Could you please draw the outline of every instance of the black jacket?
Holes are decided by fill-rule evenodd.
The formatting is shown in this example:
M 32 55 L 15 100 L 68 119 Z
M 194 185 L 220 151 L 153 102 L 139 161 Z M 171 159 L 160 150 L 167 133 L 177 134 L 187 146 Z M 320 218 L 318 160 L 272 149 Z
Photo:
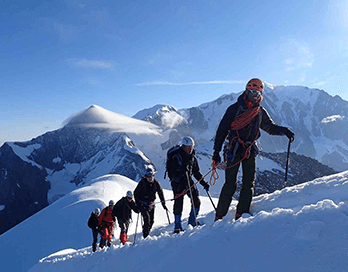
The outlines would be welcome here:
M 132 210 L 137 213 L 139 213 L 139 210 L 137 206 L 133 200 L 129 202 L 127 198 L 128 197 L 122 197 L 115 205 L 113 209 L 113 216 L 116 216 L 118 221 L 120 222 L 124 222 L 129 221 L 132 219 L 132 215 L 131 210 Z
M 218 127 L 215 138 L 214 147 L 214 152 L 220 152 L 223 144 L 226 138 L 230 141 L 239 135 L 240 139 L 245 143 L 250 144 L 256 141 L 261 135 L 260 128 L 266 132 L 271 135 L 284 135 L 281 126 L 275 124 L 271 118 L 266 110 L 260 105 L 260 115 L 256 115 L 249 125 L 247 125 L 243 128 L 237 131 L 231 129 L 231 124 L 236 117 L 248 110 L 246 102 L 244 98 L 244 93 L 238 98 L 237 102 L 228 107 Z M 234 144 L 239 141 L 234 141 L 232 144 L 232 150 Z M 253 147 L 257 150 L 255 143 Z
M 143 204 L 144 205 L 149 205 L 149 204 L 154 202 L 156 198 L 156 193 L 158 193 L 159 197 L 163 204 L 165 201 L 164 196 L 162 188 L 160 184 L 155 178 L 153 182 L 148 182 L 146 178 L 144 176 L 139 182 L 135 190 L 134 191 L 134 195 L 136 203 L 139 207 Z
M 92 229 L 93 230 L 97 230 L 98 228 L 98 221 L 99 217 L 93 212 L 92 212 L 88 221 L 88 227 Z
M 201 180 L 200 183 L 202 185 L 206 182 L 202 179 L 202 175 L 200 171 L 197 159 L 195 155 L 195 149 L 190 155 L 185 151 L 182 146 L 178 146 L 169 154 L 167 167 L 168 175 L 169 179 L 173 182 L 187 182 L 186 172 L 190 176 L 188 177 L 194 176 L 196 180 Z

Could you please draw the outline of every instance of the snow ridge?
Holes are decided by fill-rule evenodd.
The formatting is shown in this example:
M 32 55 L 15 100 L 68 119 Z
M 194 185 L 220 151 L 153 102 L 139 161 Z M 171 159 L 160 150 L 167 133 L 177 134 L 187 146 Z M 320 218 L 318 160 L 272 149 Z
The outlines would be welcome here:
M 348 223 L 348 170 L 341 173 L 317 179 L 304 184 L 286 188 L 280 191 L 255 197 L 251 209 L 252 215 L 245 214 L 237 221 L 233 220 L 236 202 L 233 201 L 229 211 L 224 219 L 214 222 L 214 213 L 211 203 L 206 197 L 202 197 L 202 204 L 199 220 L 204 224 L 195 228 L 186 227 L 186 231 L 177 235 L 173 235 L 173 222 L 169 226 L 166 215 L 160 206 L 156 208 L 156 223 L 150 235 L 144 240 L 138 232 L 135 245 L 127 244 L 123 246 L 117 241 L 109 248 L 105 248 L 95 253 L 91 253 L 91 235 L 85 224 L 91 210 L 100 205 L 105 205 L 109 199 L 119 199 L 127 189 L 134 189 L 135 183 L 118 175 L 109 175 L 99 179 L 89 186 L 75 191 L 11 230 L 7 234 L 0 237 L 0 245 L 17 233 L 28 231 L 33 236 L 41 231 L 45 224 L 37 229 L 41 220 L 47 220 L 49 214 L 55 214 L 57 225 L 51 224 L 51 235 L 58 236 L 67 246 L 49 253 L 30 269 L 29 272 L 50 271 L 101 271 L 117 265 L 117 269 L 124 271 L 177 271 L 179 264 L 186 271 L 198 270 L 209 271 L 216 269 L 224 271 L 233 271 L 234 263 L 230 258 L 231 254 L 240 261 L 240 265 L 246 271 L 345 271 L 348 264 L 347 254 L 348 250 L 346 227 Z M 75 228 L 85 235 L 67 236 L 68 227 L 66 223 L 73 224 L 74 220 L 62 222 L 62 214 L 67 218 L 74 213 L 76 222 Z M 184 223 L 185 227 L 189 210 L 189 199 L 185 197 Z M 134 239 L 135 224 L 134 220 L 129 235 Z M 165 198 L 169 200 L 172 196 L 170 191 L 165 190 Z M 0 251 L 1 258 L 6 254 L 3 245 Z M 111 190 L 104 190 L 108 186 L 116 186 Z M 172 202 L 168 201 L 168 208 L 172 209 Z M 180 260 L 178 265 L 173 264 L 173 260 Z M 53 242 L 46 247 L 56 246 Z M 118 228 L 115 237 L 120 234 Z M 48 252 L 47 248 L 38 247 Z M 58 212 L 64 208 L 64 213 Z M 33 222 L 38 222 L 32 227 Z M 252 256 L 251 259 L 244 256 Z

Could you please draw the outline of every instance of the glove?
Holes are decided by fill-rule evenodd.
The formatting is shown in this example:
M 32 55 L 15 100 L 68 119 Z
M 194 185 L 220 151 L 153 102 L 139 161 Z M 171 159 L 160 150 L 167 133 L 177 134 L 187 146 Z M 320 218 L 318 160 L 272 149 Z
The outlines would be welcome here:
M 285 127 L 283 127 L 282 130 L 283 134 L 287 136 L 291 143 L 292 142 L 294 141 L 294 134 L 289 128 Z
M 162 206 L 164 210 L 168 211 L 168 209 L 165 203 L 163 202 L 162 201 Z
M 215 165 L 216 164 L 221 162 L 221 158 L 219 154 L 219 152 L 215 151 L 213 154 L 212 159 L 214 163 L 215 161 Z
M 208 192 L 209 191 L 209 187 L 210 187 L 208 183 L 204 180 L 203 179 L 201 184 L 206 191 Z

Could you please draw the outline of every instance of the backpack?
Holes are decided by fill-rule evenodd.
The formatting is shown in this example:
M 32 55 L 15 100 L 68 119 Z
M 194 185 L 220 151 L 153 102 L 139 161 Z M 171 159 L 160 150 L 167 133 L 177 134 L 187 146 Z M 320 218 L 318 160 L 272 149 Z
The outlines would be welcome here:
M 90 218 L 89 216 L 88 222 L 87 224 L 89 228 L 94 229 L 98 226 L 98 218 L 92 211 Z
M 166 179 L 166 176 L 168 172 L 168 168 L 169 169 L 172 162 L 173 154 L 175 152 L 180 148 L 180 145 L 176 145 L 176 146 L 171 147 L 167 152 L 166 167 L 164 175 L 164 179 Z

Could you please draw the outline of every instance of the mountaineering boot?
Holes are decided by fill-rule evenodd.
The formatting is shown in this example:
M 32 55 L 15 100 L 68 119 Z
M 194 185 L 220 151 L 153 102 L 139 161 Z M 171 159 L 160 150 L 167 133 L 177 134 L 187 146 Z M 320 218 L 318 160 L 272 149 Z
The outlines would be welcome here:
M 235 216 L 235 220 L 238 220 L 242 215 L 243 214 L 236 213 Z
M 190 215 L 188 220 L 188 224 L 192 225 L 194 228 L 196 225 L 196 220 L 195 215 L 198 216 L 199 208 L 195 208 L 195 209 L 194 211 L 192 207 L 191 210 Z M 199 225 L 198 221 L 197 220 L 197 225 Z
M 121 234 L 120 235 L 120 240 L 122 244 L 125 244 L 128 240 L 127 234 L 125 233 Z
M 179 214 L 174 214 L 175 219 L 174 226 L 174 233 L 180 233 L 178 232 L 182 231 L 181 220 L 181 216 L 183 215 Z
M 97 251 L 97 243 L 93 243 L 92 247 L 92 251 L 95 252 Z
M 216 214 L 215 216 L 215 220 L 213 221 L 216 221 L 224 218 L 222 217 L 224 216 L 220 216 Z
M 104 239 L 103 238 L 100 242 L 99 247 L 102 248 L 104 247 L 106 240 Z
M 110 247 L 111 247 L 111 241 L 107 241 L 107 246 Z
M 174 231 L 174 235 L 175 234 L 179 233 L 184 230 L 181 229 L 175 229 Z

